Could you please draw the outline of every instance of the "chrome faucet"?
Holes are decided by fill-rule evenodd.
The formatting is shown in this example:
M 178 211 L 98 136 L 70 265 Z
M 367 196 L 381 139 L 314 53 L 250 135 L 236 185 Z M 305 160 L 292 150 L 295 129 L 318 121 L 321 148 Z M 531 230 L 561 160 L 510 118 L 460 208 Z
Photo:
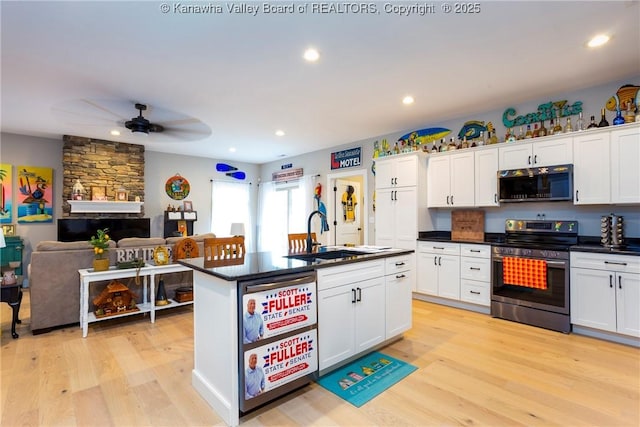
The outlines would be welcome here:
M 311 234 L 311 223 L 312 217 L 316 214 L 320 215 L 322 217 L 326 220 L 326 215 L 322 212 L 318 210 L 312 211 L 308 218 L 308 224 L 306 240 L 306 249 L 307 253 L 311 253 L 313 244 Z

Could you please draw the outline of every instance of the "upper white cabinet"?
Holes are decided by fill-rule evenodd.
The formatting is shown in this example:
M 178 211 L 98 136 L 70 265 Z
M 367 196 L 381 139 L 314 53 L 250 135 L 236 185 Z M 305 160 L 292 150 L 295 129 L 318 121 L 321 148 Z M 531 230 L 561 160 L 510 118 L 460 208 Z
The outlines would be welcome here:
M 499 170 L 505 170 L 549 166 L 573 163 L 573 140 L 572 136 L 566 136 L 526 143 L 520 142 L 503 144 L 499 149 Z
M 426 156 L 418 151 L 410 154 L 404 154 L 376 159 L 376 177 L 375 236 L 376 245 L 415 250 L 418 231 L 428 229 L 428 215 L 419 213 L 426 210 Z
M 497 148 L 477 150 L 475 153 L 475 166 L 474 170 L 475 178 L 475 206 L 479 207 L 490 206 L 498 206 L 497 172 L 499 168 L 498 152 Z
M 640 127 L 634 125 L 616 129 L 610 129 L 586 132 L 574 137 L 574 204 L 619 204 L 640 203 L 640 149 Z
M 428 207 L 465 207 L 474 206 L 474 165 L 475 159 L 473 151 L 468 151 L 449 155 L 431 156 L 428 161 L 427 200 Z

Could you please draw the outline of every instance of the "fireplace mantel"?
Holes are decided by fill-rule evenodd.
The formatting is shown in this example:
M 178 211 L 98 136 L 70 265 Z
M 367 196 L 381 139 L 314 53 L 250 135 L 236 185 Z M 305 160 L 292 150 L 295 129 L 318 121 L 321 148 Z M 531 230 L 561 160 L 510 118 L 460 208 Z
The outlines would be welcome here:
M 74 200 L 67 200 L 67 201 L 71 207 L 71 213 L 140 213 L 143 202 L 115 201 L 96 201 Z

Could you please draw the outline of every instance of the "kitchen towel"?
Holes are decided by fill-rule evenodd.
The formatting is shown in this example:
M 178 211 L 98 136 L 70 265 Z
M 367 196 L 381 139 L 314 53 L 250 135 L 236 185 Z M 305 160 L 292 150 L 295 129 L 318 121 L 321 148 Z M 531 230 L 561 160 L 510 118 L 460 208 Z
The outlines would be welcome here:
M 357 407 L 361 406 L 404 378 L 415 371 L 417 367 L 379 352 L 373 352 L 335 371 L 320 378 L 317 382 L 323 387 Z
M 547 289 L 547 261 L 541 260 L 511 257 L 505 257 L 503 260 L 503 283 L 506 284 L 545 290 Z

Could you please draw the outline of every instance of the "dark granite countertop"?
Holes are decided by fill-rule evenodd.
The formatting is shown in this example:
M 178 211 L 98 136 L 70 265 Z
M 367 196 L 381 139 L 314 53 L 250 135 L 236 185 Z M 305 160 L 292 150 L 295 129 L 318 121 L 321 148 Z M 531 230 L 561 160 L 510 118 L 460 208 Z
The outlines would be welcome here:
M 624 246 L 617 248 L 611 248 L 605 247 L 600 244 L 600 238 L 592 236 L 579 236 L 577 245 L 569 247 L 571 251 L 587 252 L 608 254 L 631 255 L 640 256 L 640 238 L 626 238 Z M 484 242 L 472 241 L 451 240 L 451 233 L 448 231 L 430 231 L 419 233 L 418 241 L 436 241 L 456 243 L 494 244 L 499 245 L 505 242 L 505 233 L 485 233 Z
M 248 253 L 241 260 L 232 260 L 205 262 L 204 257 L 185 259 L 177 261 L 181 264 L 194 269 L 229 281 L 257 279 L 286 274 L 308 271 L 345 264 L 389 257 L 406 254 L 415 252 L 413 250 L 397 249 L 391 249 L 382 251 L 332 259 L 322 259 L 300 260 L 292 258 L 287 258 L 287 253 L 262 252 L 254 253 Z M 320 247 L 319 252 L 328 252 L 332 250 Z M 359 247 L 341 248 L 358 251 Z

